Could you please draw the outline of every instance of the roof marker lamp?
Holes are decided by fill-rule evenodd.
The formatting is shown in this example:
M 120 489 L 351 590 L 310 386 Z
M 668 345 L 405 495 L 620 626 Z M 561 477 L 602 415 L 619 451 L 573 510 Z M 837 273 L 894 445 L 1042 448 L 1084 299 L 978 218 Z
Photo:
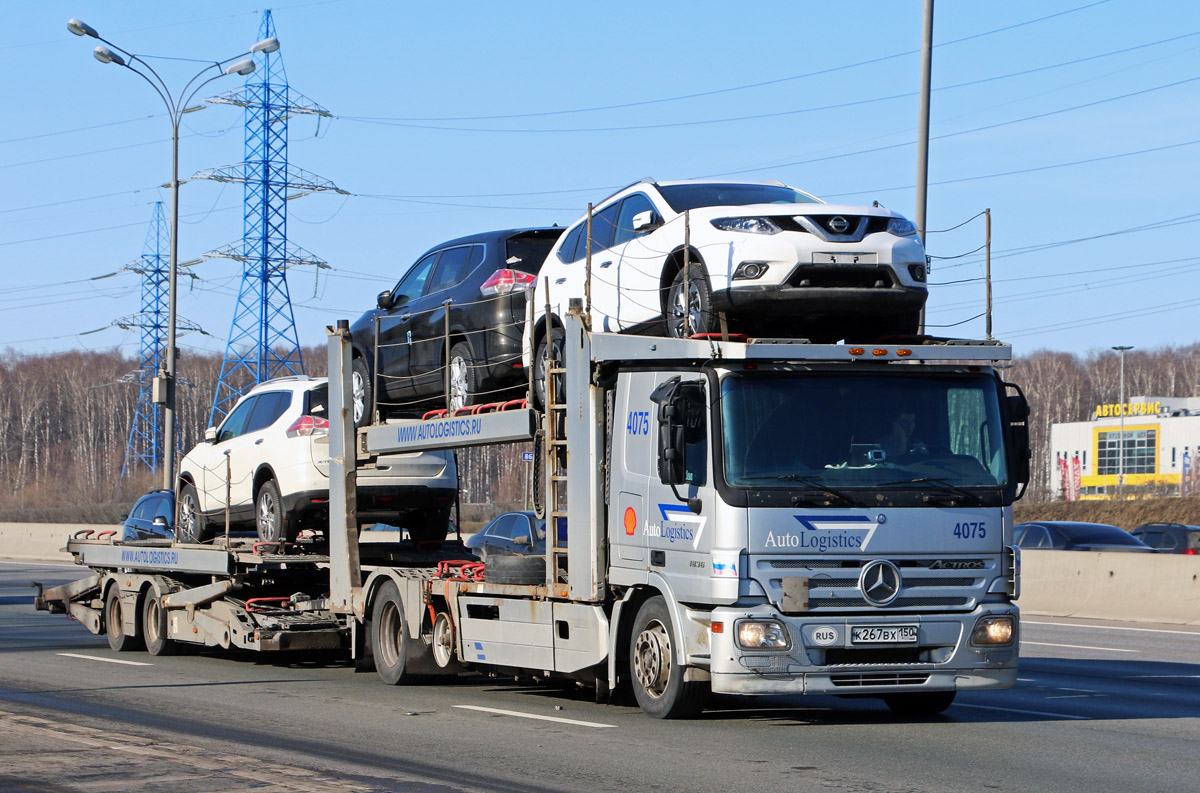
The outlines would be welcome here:
M 1004 645 L 1012 642 L 1015 635 L 1015 626 L 1013 618 L 1007 615 L 1001 616 L 985 616 L 978 620 L 971 635 L 971 643 L 976 646 L 997 645 Z
M 771 620 L 742 620 L 737 623 L 736 630 L 737 642 L 741 648 L 751 650 L 776 650 L 787 649 L 791 644 L 786 630 L 781 623 Z

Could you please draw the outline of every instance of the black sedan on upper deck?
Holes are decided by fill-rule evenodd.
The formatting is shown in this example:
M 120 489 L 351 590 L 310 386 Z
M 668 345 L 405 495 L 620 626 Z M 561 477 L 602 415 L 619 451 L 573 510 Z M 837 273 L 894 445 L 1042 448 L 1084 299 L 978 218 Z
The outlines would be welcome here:
M 378 294 L 377 307 L 364 313 L 351 327 L 353 342 L 353 380 L 356 426 L 369 422 L 373 403 L 383 416 L 412 413 L 431 407 L 447 407 L 447 382 L 450 408 L 500 400 L 518 393 L 526 378 L 521 362 L 521 346 L 525 309 L 525 289 L 532 285 L 549 251 L 564 229 L 556 227 L 503 230 L 471 235 L 440 244 L 426 252 L 407 271 L 394 288 Z

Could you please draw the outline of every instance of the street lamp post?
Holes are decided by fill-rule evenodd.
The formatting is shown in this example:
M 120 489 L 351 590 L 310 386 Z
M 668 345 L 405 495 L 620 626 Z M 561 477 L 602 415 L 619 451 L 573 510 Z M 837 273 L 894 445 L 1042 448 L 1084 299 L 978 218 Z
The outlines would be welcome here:
M 1124 430 L 1125 422 L 1125 352 L 1131 350 L 1134 346 L 1114 346 L 1110 349 L 1119 352 L 1120 360 L 1119 401 L 1119 413 L 1120 419 L 1119 442 L 1118 496 L 1123 499 L 1124 495 L 1125 454 L 1124 456 L 1125 436 Z
M 102 38 L 95 29 L 77 19 L 70 19 L 67 24 L 68 30 L 75 35 L 92 37 L 104 43 L 95 47 L 92 55 L 102 63 L 112 63 L 125 68 L 141 77 L 154 89 L 166 106 L 172 129 L 171 221 L 168 290 L 168 332 L 162 367 L 154 388 L 155 401 L 164 405 L 164 463 L 162 485 L 163 489 L 174 489 L 175 462 L 176 362 L 176 319 L 179 215 L 179 185 L 178 166 L 179 132 L 182 115 L 194 110 L 187 105 L 205 85 L 225 75 L 248 75 L 256 69 L 254 59 L 237 60 L 247 55 L 276 52 L 280 46 L 278 40 L 273 37 L 257 42 L 248 51 L 208 65 L 190 79 L 178 93 L 173 95 L 163 79 L 144 59 Z M 216 73 L 200 82 L 196 82 L 215 68 Z

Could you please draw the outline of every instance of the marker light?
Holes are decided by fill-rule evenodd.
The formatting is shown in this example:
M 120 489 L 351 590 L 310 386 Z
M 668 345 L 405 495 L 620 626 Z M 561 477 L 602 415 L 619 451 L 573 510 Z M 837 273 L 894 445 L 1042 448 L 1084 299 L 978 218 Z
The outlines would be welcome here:
M 853 347 L 849 349 L 849 354 L 855 356 L 863 355 L 865 353 L 865 349 L 861 347 Z
M 878 357 L 887 355 L 889 351 L 883 348 L 877 348 L 872 350 L 872 355 Z

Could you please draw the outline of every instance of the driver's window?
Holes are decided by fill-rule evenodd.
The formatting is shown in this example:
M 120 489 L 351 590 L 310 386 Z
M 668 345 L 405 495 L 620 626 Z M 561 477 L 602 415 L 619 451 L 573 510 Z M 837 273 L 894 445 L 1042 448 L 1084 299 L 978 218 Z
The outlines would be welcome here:
M 684 420 L 685 468 L 684 480 L 687 485 L 702 486 L 707 482 L 707 463 L 708 449 L 707 426 L 707 413 L 704 386 L 702 382 L 694 382 L 680 384 L 681 392 L 684 396 L 685 411 Z
M 416 263 L 398 284 L 393 292 L 393 305 L 401 305 L 411 301 L 423 295 L 426 281 L 438 256 L 439 252 L 434 252 Z
M 244 433 L 246 424 L 249 416 L 257 401 L 257 397 L 252 397 L 241 402 L 227 418 L 222 425 L 218 434 L 217 444 L 238 436 Z

